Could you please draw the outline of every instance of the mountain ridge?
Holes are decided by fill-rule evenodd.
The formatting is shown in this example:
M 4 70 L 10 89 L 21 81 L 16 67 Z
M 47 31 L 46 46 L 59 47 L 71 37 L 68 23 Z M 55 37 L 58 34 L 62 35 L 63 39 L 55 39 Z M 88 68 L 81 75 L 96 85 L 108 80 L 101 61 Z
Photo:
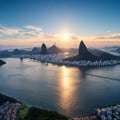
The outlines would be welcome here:
M 93 51 L 94 50 L 88 50 L 88 49 L 82 40 L 79 45 L 78 55 L 76 55 L 76 56 L 65 59 L 65 60 L 76 61 L 83 60 L 92 61 L 96 61 L 103 60 L 101 61 L 110 60 L 120 60 L 120 57 L 109 53 L 105 52 L 102 51 L 97 49 Z

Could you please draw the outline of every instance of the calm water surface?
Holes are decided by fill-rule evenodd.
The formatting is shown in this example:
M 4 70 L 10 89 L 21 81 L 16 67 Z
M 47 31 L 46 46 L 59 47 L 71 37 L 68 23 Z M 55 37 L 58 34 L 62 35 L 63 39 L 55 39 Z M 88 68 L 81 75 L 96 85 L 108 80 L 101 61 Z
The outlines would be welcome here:
M 98 107 L 102 107 L 106 105 L 120 104 L 120 65 L 119 65 L 112 67 L 97 68 L 87 69 L 72 68 L 63 66 L 59 66 L 59 67 L 54 65 L 42 63 L 30 60 L 31 59 L 25 59 L 22 61 L 18 60 L 20 59 L 12 58 L 7 58 L 9 59 L 4 59 L 7 63 L 7 64 L 0 67 L 0 92 L 5 94 L 16 98 L 24 102 L 29 105 L 33 105 L 48 109 L 56 110 L 61 113 L 68 115 L 73 116 L 79 115 L 84 113 L 88 114 L 89 113 L 94 112 L 95 108 Z M 92 74 L 104 76 L 119 79 L 117 80 L 113 80 L 92 76 L 88 75 L 88 74 Z

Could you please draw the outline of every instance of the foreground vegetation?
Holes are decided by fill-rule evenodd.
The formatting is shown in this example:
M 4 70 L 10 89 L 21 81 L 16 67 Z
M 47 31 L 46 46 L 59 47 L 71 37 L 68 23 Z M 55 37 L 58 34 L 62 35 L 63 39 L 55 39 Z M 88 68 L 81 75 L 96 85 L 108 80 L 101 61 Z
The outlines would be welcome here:
M 29 109 L 30 108 L 25 105 L 22 105 L 18 111 L 18 119 L 21 120 L 25 120 L 27 116 Z
M 26 120 L 67 120 L 69 119 L 65 116 L 60 114 L 55 111 L 50 111 L 42 109 L 36 108 L 37 107 L 32 107 L 28 110 L 30 111 L 28 112 Z
M 65 116 L 60 114 L 59 113 L 55 111 L 51 111 L 42 109 L 35 107 L 29 107 L 20 102 L 15 99 L 11 97 L 6 96 L 0 93 L 0 106 L 7 102 L 8 100 L 10 103 L 14 103 L 18 102 L 22 105 L 21 106 L 18 110 L 17 112 L 17 116 L 15 116 L 19 119 L 17 120 L 68 120 L 68 117 Z

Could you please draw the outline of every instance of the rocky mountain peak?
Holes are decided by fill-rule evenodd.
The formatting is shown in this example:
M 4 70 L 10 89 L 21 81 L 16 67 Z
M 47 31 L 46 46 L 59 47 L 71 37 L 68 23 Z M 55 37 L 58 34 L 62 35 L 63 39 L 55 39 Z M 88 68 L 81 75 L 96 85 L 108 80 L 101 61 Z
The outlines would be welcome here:
M 81 41 L 79 47 L 79 55 L 85 55 L 88 51 L 86 46 L 83 41 Z
M 47 54 L 47 48 L 45 44 L 43 43 L 41 46 L 41 54 Z

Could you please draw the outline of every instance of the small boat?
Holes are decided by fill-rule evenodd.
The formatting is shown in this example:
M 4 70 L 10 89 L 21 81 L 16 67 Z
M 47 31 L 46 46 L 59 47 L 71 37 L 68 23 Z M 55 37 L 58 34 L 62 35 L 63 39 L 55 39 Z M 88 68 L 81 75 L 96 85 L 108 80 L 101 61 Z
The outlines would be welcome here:
M 21 62 L 23 59 L 23 57 L 20 57 Z

